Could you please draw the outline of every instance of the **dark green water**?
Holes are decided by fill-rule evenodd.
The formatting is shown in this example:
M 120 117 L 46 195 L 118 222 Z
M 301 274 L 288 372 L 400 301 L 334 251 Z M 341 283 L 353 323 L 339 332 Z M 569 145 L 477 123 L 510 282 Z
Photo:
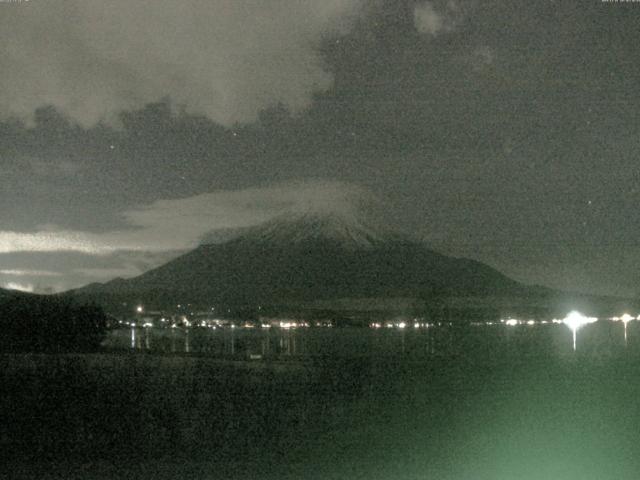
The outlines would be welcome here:
M 543 356 L 574 355 L 572 333 L 565 325 L 548 323 L 532 326 L 524 325 L 513 327 L 499 324 L 468 326 L 443 325 L 429 328 L 414 328 L 412 324 L 407 324 L 406 328 L 299 328 L 295 329 L 229 328 L 210 329 L 206 328 L 124 328 L 111 331 L 104 344 L 106 349 L 157 353 L 192 354 L 221 357 L 249 358 L 252 354 L 270 358 L 301 358 L 316 357 L 347 358 L 399 356 L 415 360 L 423 360 L 439 356 L 472 356 L 485 361 L 496 355 L 528 355 Z M 626 341 L 622 322 L 601 321 L 584 327 L 578 333 L 576 346 L 580 353 L 593 356 L 606 355 L 623 348 L 628 352 L 640 349 L 640 321 L 628 323 Z
M 600 323 L 581 333 L 576 352 L 572 352 L 570 335 L 562 329 L 493 331 L 457 332 L 446 339 L 448 347 L 426 355 L 422 336 L 405 337 L 404 352 L 397 336 L 389 336 L 385 355 L 300 356 L 282 361 L 229 363 L 205 357 L 162 356 L 142 353 L 71 356 L 0 356 L 0 377 L 3 387 L 1 445 L 4 457 L 2 478 L 95 478 L 188 479 L 241 478 L 508 480 L 636 479 L 640 477 L 640 332 L 630 323 L 626 347 L 618 324 Z

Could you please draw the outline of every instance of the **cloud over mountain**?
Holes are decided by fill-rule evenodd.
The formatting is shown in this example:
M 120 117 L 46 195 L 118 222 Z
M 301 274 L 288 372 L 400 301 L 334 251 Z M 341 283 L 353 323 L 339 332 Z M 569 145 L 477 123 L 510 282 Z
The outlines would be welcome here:
M 33 262 L 19 263 L 0 273 L 0 280 L 15 282 L 14 278 L 35 279 L 45 276 L 41 265 L 46 264 L 51 270 L 64 272 L 80 284 L 97 279 L 103 280 L 113 276 L 132 276 L 158 265 L 179 254 L 215 237 L 215 233 L 255 226 L 284 213 L 333 212 L 350 215 L 357 209 L 368 208 L 377 202 L 376 197 L 364 187 L 343 182 L 315 180 L 236 190 L 222 190 L 180 199 L 162 200 L 132 208 L 122 213 L 123 224 L 119 229 L 99 233 L 58 229 L 53 224 L 34 232 L 0 231 L 0 254 L 37 254 Z M 56 259 L 61 252 L 86 259 L 69 272 L 70 258 L 61 257 L 59 262 L 49 263 L 41 257 Z
M 61 230 L 56 230 L 55 225 L 49 225 L 43 230 L 25 233 L 10 231 L 0 231 L 0 253 L 23 252 L 57 252 L 68 251 L 94 255 L 103 255 L 121 251 L 142 251 L 157 252 L 194 248 L 205 235 L 211 231 L 242 228 L 259 224 L 285 211 L 322 211 L 326 212 L 339 211 L 344 212 L 375 201 L 375 197 L 366 189 L 347 183 L 331 181 L 306 181 L 284 185 L 252 188 L 233 191 L 218 191 L 181 199 L 163 200 L 128 210 L 122 214 L 125 222 L 124 227 L 118 230 L 101 233 Z

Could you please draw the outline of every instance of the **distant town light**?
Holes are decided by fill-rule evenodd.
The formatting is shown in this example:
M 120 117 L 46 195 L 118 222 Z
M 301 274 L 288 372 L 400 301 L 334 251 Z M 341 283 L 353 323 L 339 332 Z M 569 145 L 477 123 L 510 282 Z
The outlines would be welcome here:
M 136 307 L 136 312 L 138 313 L 142 313 L 144 310 L 143 306 L 141 305 L 140 305 Z
M 520 324 L 519 320 L 515 319 L 507 319 L 504 323 L 508 326 L 516 326 Z

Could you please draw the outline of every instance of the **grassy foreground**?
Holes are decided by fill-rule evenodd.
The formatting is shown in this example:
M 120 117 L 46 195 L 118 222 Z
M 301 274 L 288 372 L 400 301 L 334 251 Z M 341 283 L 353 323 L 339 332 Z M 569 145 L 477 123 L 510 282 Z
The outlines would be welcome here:
M 1 405 L 0 446 L 4 460 L 0 478 L 77 479 L 138 478 L 160 480 L 173 478 L 314 479 L 427 479 L 450 480 L 635 479 L 640 471 L 640 383 L 640 366 L 635 355 L 621 354 L 604 359 L 581 357 L 506 357 L 485 362 L 478 358 L 444 358 L 418 363 L 368 359 L 279 364 L 255 364 L 224 362 L 210 359 L 127 354 L 49 355 L 0 355 Z

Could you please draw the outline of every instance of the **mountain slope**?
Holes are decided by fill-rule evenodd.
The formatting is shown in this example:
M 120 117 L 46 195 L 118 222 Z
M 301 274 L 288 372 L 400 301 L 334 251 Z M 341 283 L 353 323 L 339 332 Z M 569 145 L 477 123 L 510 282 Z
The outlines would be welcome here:
M 0 302 L 1 302 L 12 297 L 13 296 L 13 292 L 12 291 L 0 288 Z
M 24 297 L 28 296 L 32 297 L 36 295 L 16 290 L 14 290 L 4 289 L 0 288 L 0 303 L 17 297 Z
M 527 288 L 485 265 L 472 260 L 452 258 L 437 253 L 420 244 L 386 229 L 378 227 L 354 215 L 328 214 L 319 215 L 306 212 L 276 219 L 252 229 L 225 243 L 204 245 L 160 267 L 128 280 L 119 279 L 103 284 L 94 284 L 75 292 L 97 298 L 124 299 L 167 305 L 186 303 L 208 305 L 220 302 L 239 305 L 276 304 L 345 298 L 386 297 L 426 298 L 436 295 L 466 296 L 521 295 L 527 293 Z

